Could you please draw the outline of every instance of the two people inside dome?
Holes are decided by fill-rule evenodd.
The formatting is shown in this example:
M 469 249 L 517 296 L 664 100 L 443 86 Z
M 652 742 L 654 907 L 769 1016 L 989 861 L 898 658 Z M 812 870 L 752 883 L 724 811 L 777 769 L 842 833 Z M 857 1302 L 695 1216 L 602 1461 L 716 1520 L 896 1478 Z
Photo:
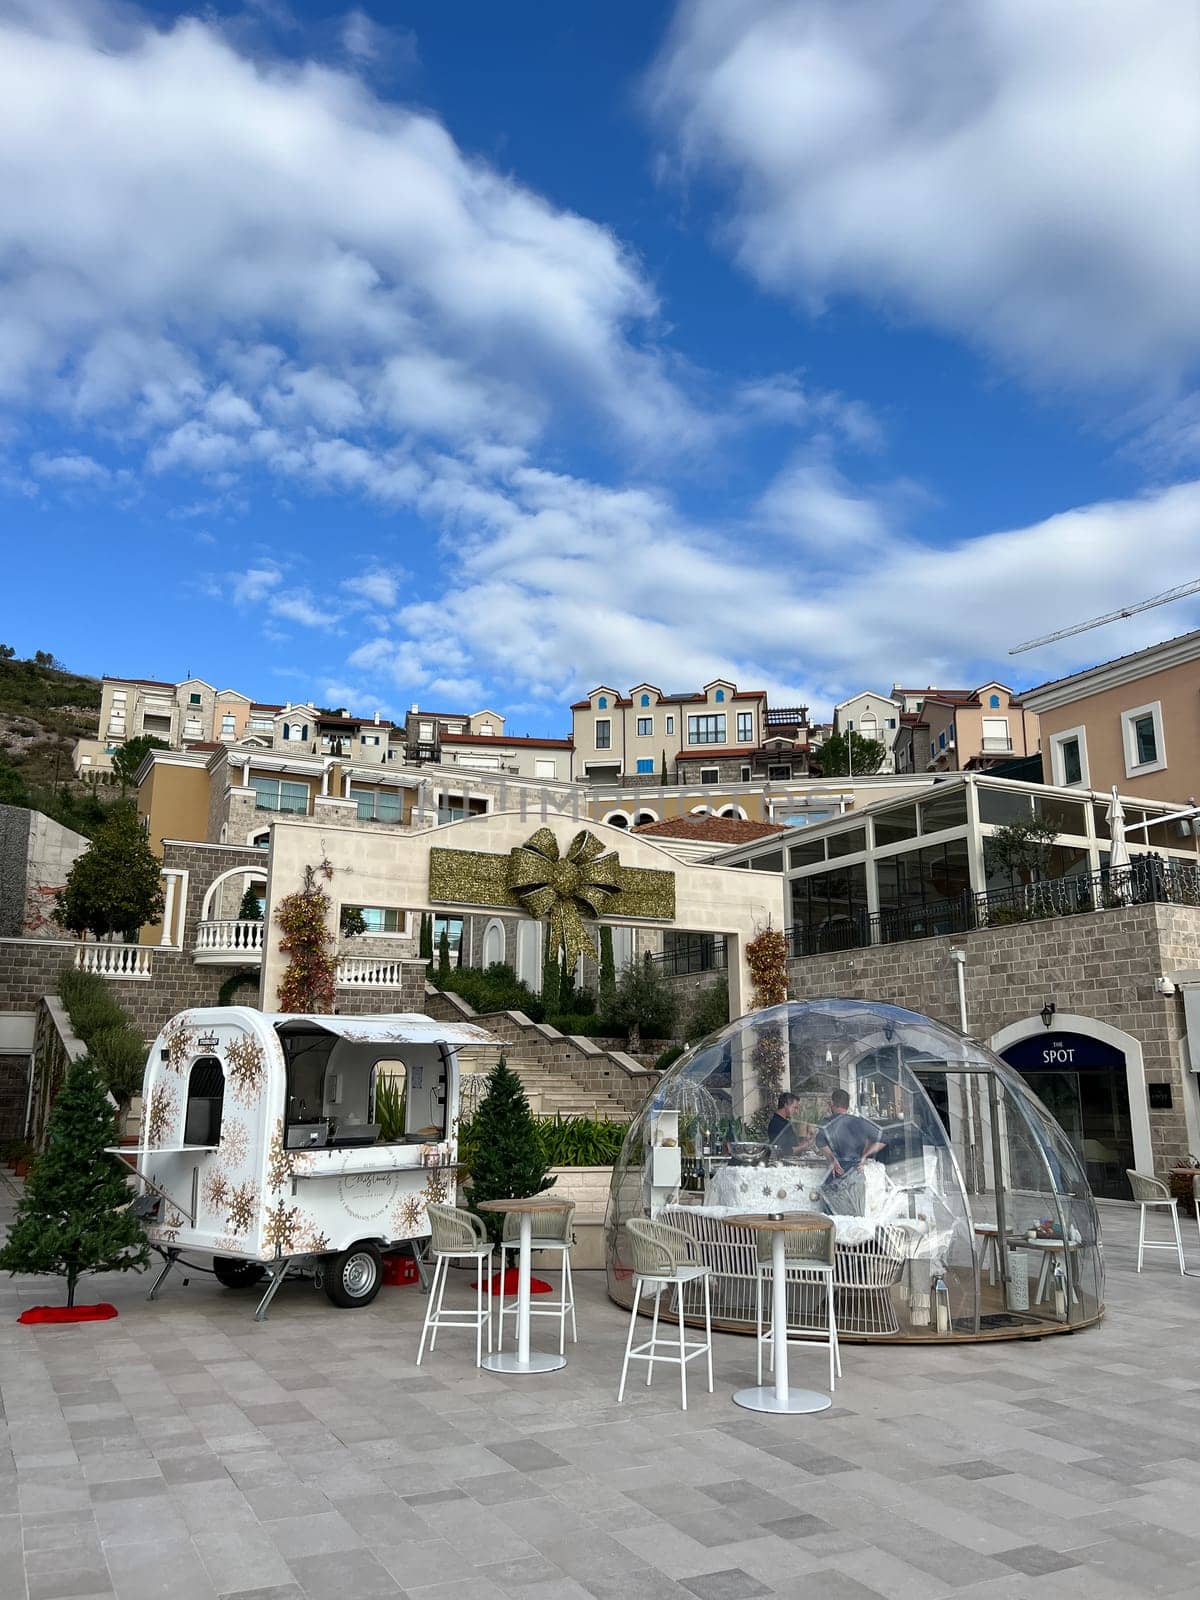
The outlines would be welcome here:
M 844 1089 L 834 1088 L 828 1097 L 828 1114 L 811 1135 L 801 1135 L 793 1122 L 800 1098 L 791 1092 L 781 1092 L 767 1131 L 773 1155 L 785 1160 L 811 1151 L 827 1159 L 828 1172 L 818 1191 L 818 1203 L 831 1215 L 863 1216 L 866 1203 L 865 1163 L 886 1147 L 880 1126 L 869 1119 L 850 1112 L 850 1097 Z

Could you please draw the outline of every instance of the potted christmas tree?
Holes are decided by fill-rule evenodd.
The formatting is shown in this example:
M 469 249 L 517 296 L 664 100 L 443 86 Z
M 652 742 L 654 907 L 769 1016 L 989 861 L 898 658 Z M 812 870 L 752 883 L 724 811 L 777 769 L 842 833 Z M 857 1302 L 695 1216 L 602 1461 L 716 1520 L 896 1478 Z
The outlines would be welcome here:
M 34 1161 L 5 1246 L 0 1252 L 0 1269 L 15 1273 L 60 1275 L 67 1280 L 67 1307 L 35 1307 L 23 1314 L 20 1321 L 81 1321 L 117 1315 L 112 1306 L 75 1306 L 77 1281 L 85 1273 L 129 1270 L 148 1266 L 149 1258 L 141 1225 L 129 1210 L 128 1169 L 105 1149 L 116 1141 L 115 1112 L 97 1071 L 86 1058 L 74 1063 L 55 1101 L 48 1123 L 46 1150 Z

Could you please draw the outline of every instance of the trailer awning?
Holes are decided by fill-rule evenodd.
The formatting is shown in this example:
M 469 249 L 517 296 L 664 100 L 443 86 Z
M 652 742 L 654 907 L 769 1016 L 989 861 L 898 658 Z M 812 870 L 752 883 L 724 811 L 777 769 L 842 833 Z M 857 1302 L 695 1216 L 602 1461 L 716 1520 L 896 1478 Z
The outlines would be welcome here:
M 502 1041 L 483 1027 L 464 1022 L 445 1022 L 419 1013 L 353 1017 L 328 1015 L 269 1014 L 263 1018 L 282 1035 L 295 1031 L 308 1032 L 315 1028 L 352 1042 L 369 1043 L 373 1042 L 462 1045 L 501 1045 Z

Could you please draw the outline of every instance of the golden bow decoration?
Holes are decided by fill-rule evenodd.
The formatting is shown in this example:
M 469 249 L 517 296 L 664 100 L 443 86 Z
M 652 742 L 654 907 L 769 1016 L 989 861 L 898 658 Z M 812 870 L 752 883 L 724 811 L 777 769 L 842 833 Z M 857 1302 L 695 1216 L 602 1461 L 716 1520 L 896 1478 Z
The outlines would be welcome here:
M 539 828 L 523 845 L 511 849 L 508 871 L 508 887 L 532 916 L 548 918 L 551 947 L 560 950 L 572 971 L 580 955 L 588 953 L 598 960 L 597 950 L 583 923 L 581 912 L 594 917 L 620 892 L 619 864 L 616 852 L 605 853 L 603 845 L 586 830 L 577 833 L 563 855 L 550 827 Z

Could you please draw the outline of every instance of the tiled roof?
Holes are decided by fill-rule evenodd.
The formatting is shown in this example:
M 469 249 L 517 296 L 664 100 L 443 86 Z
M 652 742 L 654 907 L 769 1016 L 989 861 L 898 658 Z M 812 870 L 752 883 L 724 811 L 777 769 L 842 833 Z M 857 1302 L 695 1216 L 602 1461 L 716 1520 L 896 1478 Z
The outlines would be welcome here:
M 806 744 L 791 744 L 785 748 L 779 749 L 765 746 L 755 747 L 751 746 L 690 748 L 675 755 L 675 763 L 688 762 L 705 762 L 717 759 L 750 758 L 755 756 L 776 757 L 806 752 L 810 747 Z
M 702 704 L 708 702 L 708 696 L 703 692 L 664 693 L 656 703 L 665 705 L 686 704 Z M 744 690 L 735 687 L 730 700 L 721 703 L 728 705 L 733 702 L 748 699 L 767 700 L 767 691 L 755 690 Z M 615 694 L 608 709 L 632 707 L 634 703 L 632 698 Z M 586 710 L 591 708 L 590 698 L 571 703 L 570 710 Z
M 261 702 L 252 702 L 250 707 L 251 713 L 256 712 L 266 712 L 274 714 L 281 712 L 284 708 L 282 704 L 278 704 Z
M 781 824 L 714 816 L 669 819 L 637 826 L 630 831 L 638 834 L 732 844 L 746 843 L 787 831 Z
M 526 736 L 518 737 L 510 737 L 506 735 L 494 735 L 466 734 L 459 735 L 445 734 L 441 739 L 442 744 L 464 744 L 501 747 L 511 746 L 562 749 L 568 750 L 573 749 L 573 741 L 569 739 L 543 738 Z
M 101 680 L 105 682 L 123 684 L 131 684 L 139 686 L 175 690 L 177 683 L 138 677 L 132 678 L 106 676 Z

